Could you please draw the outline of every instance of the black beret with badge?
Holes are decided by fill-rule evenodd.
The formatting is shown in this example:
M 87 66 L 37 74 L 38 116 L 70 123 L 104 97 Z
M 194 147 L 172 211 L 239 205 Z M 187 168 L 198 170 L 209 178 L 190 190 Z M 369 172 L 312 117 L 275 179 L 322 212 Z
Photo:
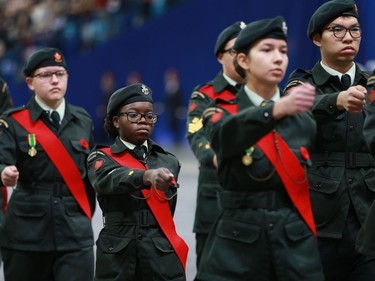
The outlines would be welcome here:
M 224 47 L 225 47 L 226 43 L 232 39 L 237 37 L 241 30 L 245 28 L 246 24 L 242 21 L 238 21 L 226 28 L 220 33 L 218 37 L 215 45 L 214 52 L 216 56 L 221 52 L 222 52 Z
M 66 68 L 66 63 L 64 57 L 61 52 L 61 51 L 55 48 L 43 48 L 33 53 L 24 66 L 23 72 L 25 76 L 26 77 L 30 77 L 36 69 L 43 67 L 52 66 L 60 66 Z
M 264 19 L 252 22 L 247 25 L 239 34 L 233 47 L 234 50 L 238 52 L 243 51 L 247 51 L 250 45 L 251 45 L 256 41 L 260 39 L 269 38 L 281 39 L 287 41 L 287 26 L 284 18 L 280 16 L 270 19 Z
M 107 115 L 112 116 L 116 110 L 125 105 L 136 102 L 148 102 L 153 103 L 152 95 L 152 91 L 149 87 L 144 84 L 140 83 L 136 83 L 119 89 L 114 92 L 110 97 L 107 107 Z
M 321 33 L 323 29 L 328 23 L 341 16 L 352 16 L 358 18 L 358 10 L 356 5 L 353 0 L 334 0 L 327 2 L 320 6 L 314 13 L 311 17 L 308 25 L 307 34 L 311 40 L 315 34 Z

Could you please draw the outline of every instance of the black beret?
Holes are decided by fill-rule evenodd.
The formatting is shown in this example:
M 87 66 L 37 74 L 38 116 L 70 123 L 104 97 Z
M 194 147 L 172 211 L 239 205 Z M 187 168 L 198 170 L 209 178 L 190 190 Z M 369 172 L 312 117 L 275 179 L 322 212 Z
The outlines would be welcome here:
M 307 34 L 311 40 L 315 34 L 320 33 L 327 24 L 333 20 L 341 16 L 352 16 L 358 18 L 358 10 L 356 5 L 353 0 L 334 0 L 327 2 L 320 6 L 314 13 L 311 17 L 308 25 Z
M 42 67 L 51 66 L 61 66 L 65 68 L 66 68 L 66 63 L 64 57 L 61 52 L 58 49 L 54 48 L 44 48 L 42 49 L 37 51 L 31 55 L 31 56 L 26 63 L 25 63 L 23 72 L 26 77 L 30 77 L 35 70 Z
M 239 34 L 233 47 L 234 50 L 239 51 L 243 50 L 247 48 L 258 39 L 269 38 L 273 38 L 287 40 L 287 26 L 285 21 L 283 17 L 279 16 L 271 19 L 264 19 L 252 22 L 247 25 Z
M 246 25 L 243 21 L 238 21 L 236 22 L 225 29 L 220 33 L 217 39 L 214 50 L 215 56 L 217 56 L 219 52 L 221 52 L 224 47 L 228 41 L 232 39 L 237 37 L 239 33 Z
M 138 102 L 148 102 L 153 103 L 152 94 L 151 89 L 147 86 L 141 83 L 137 83 L 118 89 L 110 96 L 107 107 L 107 115 L 113 115 L 115 112 L 115 110 L 127 104 Z

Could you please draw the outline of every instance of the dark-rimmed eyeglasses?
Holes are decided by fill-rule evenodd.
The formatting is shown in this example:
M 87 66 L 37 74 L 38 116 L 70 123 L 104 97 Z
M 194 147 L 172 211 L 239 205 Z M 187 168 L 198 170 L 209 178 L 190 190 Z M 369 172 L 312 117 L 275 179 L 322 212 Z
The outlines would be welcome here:
M 40 80 L 45 81 L 50 81 L 50 80 L 53 76 L 54 75 L 60 80 L 64 79 L 67 75 L 67 71 L 65 70 L 58 70 L 60 71 L 52 72 L 48 72 L 50 71 L 44 72 L 40 72 L 42 73 L 35 74 L 32 76 L 30 77 L 38 77 Z
M 345 37 L 348 31 L 352 38 L 360 38 L 361 36 L 362 31 L 360 26 L 355 26 L 348 28 L 342 27 L 344 26 L 337 26 L 327 27 L 326 30 L 327 30 L 334 33 L 333 34 L 336 38 L 340 38 L 341 39 Z
M 157 114 L 153 113 L 149 113 L 143 114 L 135 112 L 121 112 L 117 115 L 120 116 L 127 116 L 127 120 L 132 123 L 137 123 L 143 118 L 141 117 L 145 118 L 146 122 L 150 124 L 152 124 L 156 123 L 158 116 Z
M 236 52 L 233 48 L 228 48 L 230 49 L 225 49 L 220 52 L 223 53 L 223 54 L 228 52 L 231 56 L 233 56 L 237 53 Z

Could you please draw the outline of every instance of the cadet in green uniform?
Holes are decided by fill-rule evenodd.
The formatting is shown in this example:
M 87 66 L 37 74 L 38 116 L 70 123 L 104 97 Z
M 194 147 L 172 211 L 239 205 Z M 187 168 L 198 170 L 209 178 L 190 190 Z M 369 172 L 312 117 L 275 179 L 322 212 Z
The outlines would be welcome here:
M 358 19 L 358 8 L 352 0 L 335 0 L 327 2 L 318 8 L 311 17 L 307 32 L 309 37 L 320 50 L 321 58 L 310 71 L 298 69 L 292 73 L 287 84 L 287 90 L 298 84 L 308 82 L 314 85 L 317 90 L 317 96 L 312 111 L 318 125 L 318 136 L 312 150 L 312 158 L 313 166 L 309 169 L 310 191 L 313 210 L 317 228 L 320 253 L 325 272 L 326 280 L 375 280 L 375 260 L 358 253 L 355 249 L 355 243 L 358 231 L 366 218 L 369 208 L 375 197 L 375 160 L 369 152 L 362 130 L 365 116 L 363 109 L 365 102 L 367 76 L 354 61 L 359 50 L 361 39 L 361 29 Z
M 53 48 L 45 48 L 35 52 L 28 60 L 23 69 L 29 89 L 34 93 L 29 103 L 25 106 L 6 111 L 0 122 L 0 162 L 1 184 L 5 186 L 15 186 L 4 219 L 0 234 L 0 243 L 4 264 L 5 281 L 37 280 L 48 281 L 52 280 L 63 281 L 69 280 L 84 281 L 92 281 L 94 268 L 93 235 L 91 219 L 95 204 L 95 192 L 87 179 L 86 160 L 90 150 L 94 146 L 92 121 L 85 109 L 69 104 L 64 98 L 67 88 L 68 76 L 65 60 L 61 52 Z M 60 121 L 52 121 L 51 114 L 60 116 Z
M 212 81 L 196 87 L 193 92 L 190 99 L 187 120 L 188 124 L 187 137 L 191 148 L 196 157 L 199 162 L 199 173 L 196 205 L 194 226 L 193 230 L 196 234 L 196 263 L 198 269 L 199 267 L 200 259 L 211 226 L 219 212 L 217 200 L 217 192 L 221 190 L 217 177 L 216 162 L 215 155 L 213 151 L 202 127 L 202 113 L 214 99 L 233 99 L 238 90 L 235 86 L 243 83 L 243 78 L 235 71 L 233 63 L 234 53 L 232 48 L 239 32 L 245 27 L 245 23 L 238 21 L 229 26 L 220 33 L 217 39 L 214 50 L 215 55 L 219 63 L 222 64 L 222 69 Z
M 375 118 L 375 69 L 371 75 L 368 79 L 367 86 L 367 90 L 368 94 L 367 103 L 364 110 L 366 115 L 364 123 L 363 132 L 366 141 L 369 147 L 370 152 L 375 156 L 375 136 L 374 132 Z M 359 252 L 375 257 L 375 202 L 374 200 L 369 211 L 367 217 L 360 230 L 357 237 L 356 245 Z
M 130 281 L 163 280 L 186 281 L 184 270 L 187 254 L 187 247 L 184 241 L 176 234 L 172 217 L 176 206 L 177 180 L 180 170 L 180 164 L 177 158 L 150 139 L 157 117 L 153 110 L 152 90 L 144 84 L 137 83 L 115 91 L 110 97 L 107 108 L 107 116 L 105 120 L 105 128 L 109 136 L 116 141 L 109 147 L 97 146 L 90 155 L 88 161 L 89 177 L 98 194 L 98 200 L 103 213 L 104 226 L 97 241 L 97 254 L 95 280 Z
M 219 107 L 206 109 L 204 116 L 205 130 L 212 127 L 209 133 L 212 147 L 217 154 L 219 182 L 223 188 L 219 195 L 219 200 L 222 211 L 210 231 L 197 279 L 205 281 L 219 280 L 226 281 L 254 280 L 259 281 L 291 281 L 324 280 L 316 239 L 314 238 L 315 228 L 308 193 L 308 183 L 303 166 L 309 163 L 308 149 L 316 136 L 316 125 L 311 115 L 307 113 L 313 104 L 315 93 L 314 88 L 308 84 L 296 88 L 288 95 L 284 95 L 277 86 L 283 78 L 288 64 L 287 47 L 287 26 L 282 16 L 271 19 L 264 19 L 248 24 L 238 35 L 234 48 L 236 52 L 236 65 L 246 72 L 246 84 L 238 93 L 236 97 L 237 103 L 218 101 Z M 227 116 L 222 108 L 234 114 Z

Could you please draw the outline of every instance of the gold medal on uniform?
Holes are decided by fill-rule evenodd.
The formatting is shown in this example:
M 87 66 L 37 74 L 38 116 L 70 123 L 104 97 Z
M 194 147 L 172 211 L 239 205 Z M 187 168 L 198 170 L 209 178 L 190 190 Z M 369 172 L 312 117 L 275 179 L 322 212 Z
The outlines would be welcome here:
M 35 134 L 28 134 L 28 143 L 30 147 L 28 151 L 29 156 L 34 157 L 36 156 L 37 152 L 37 150 L 35 148 L 37 142 L 36 139 Z
M 245 151 L 245 155 L 242 157 L 242 161 L 243 165 L 248 166 L 250 166 L 253 162 L 253 157 L 251 156 L 252 152 L 253 154 L 254 148 L 253 146 L 249 148 Z

